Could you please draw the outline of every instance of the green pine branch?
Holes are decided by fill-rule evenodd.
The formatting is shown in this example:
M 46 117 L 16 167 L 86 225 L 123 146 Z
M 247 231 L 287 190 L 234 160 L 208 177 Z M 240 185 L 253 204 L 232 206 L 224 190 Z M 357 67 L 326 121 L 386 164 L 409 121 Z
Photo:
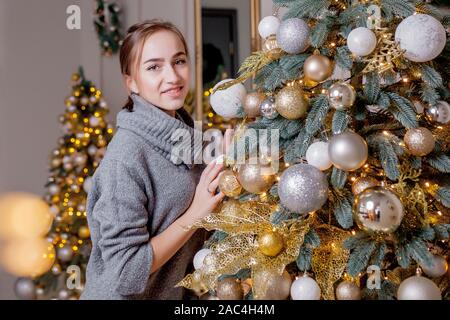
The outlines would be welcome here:
M 330 107 L 328 97 L 322 94 L 313 100 L 311 109 L 308 113 L 306 120 L 306 130 L 311 136 L 317 133 L 322 125 Z

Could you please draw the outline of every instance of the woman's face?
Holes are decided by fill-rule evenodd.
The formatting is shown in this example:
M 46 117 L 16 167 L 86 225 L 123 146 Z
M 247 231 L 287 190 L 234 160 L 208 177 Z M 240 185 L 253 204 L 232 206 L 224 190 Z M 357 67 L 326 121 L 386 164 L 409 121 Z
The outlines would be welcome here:
M 126 76 L 126 82 L 129 89 L 138 94 L 149 102 L 174 116 L 176 110 L 183 106 L 185 98 L 189 89 L 189 74 L 190 70 L 186 53 L 183 43 L 175 33 L 167 30 L 162 30 L 156 32 L 147 38 L 144 44 L 140 62 L 135 75 L 131 77 Z

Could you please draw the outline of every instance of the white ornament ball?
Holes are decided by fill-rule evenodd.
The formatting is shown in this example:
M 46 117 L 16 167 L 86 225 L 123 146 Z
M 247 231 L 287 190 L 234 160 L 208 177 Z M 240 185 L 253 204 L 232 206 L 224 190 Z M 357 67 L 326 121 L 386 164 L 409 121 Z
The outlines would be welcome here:
M 423 277 L 419 275 L 415 275 L 406 279 L 402 281 L 397 291 L 397 300 L 440 300 L 442 299 L 440 290 L 435 283 L 431 280 L 427 278 Z
M 260 22 L 258 26 L 258 31 L 261 37 L 265 39 L 272 35 L 275 35 L 280 25 L 280 21 L 276 16 L 270 15 L 272 16 L 267 16 L 263 18 Z
M 358 56 L 366 56 L 373 52 L 377 44 L 377 39 L 375 33 L 371 30 L 367 28 L 363 27 L 358 27 L 360 28 L 353 29 L 348 36 L 347 41 L 347 45 L 350 51 L 354 54 Z
M 60 191 L 60 186 L 57 184 L 52 184 L 48 186 L 48 190 L 51 195 L 57 195 Z
M 240 108 L 243 108 L 243 104 L 245 100 L 247 93 L 246 89 L 243 84 L 237 83 L 226 89 L 222 90 L 218 90 L 211 94 L 210 98 L 210 102 L 211 106 L 217 114 L 225 118 L 232 118 L 236 117 Z M 214 90 L 221 85 L 234 79 L 225 79 L 216 84 L 213 89 Z
M 97 152 L 98 149 L 97 148 L 95 145 L 90 145 L 87 150 L 88 154 L 92 156 L 94 156 Z
M 290 292 L 292 300 L 320 300 L 321 291 L 319 286 L 315 280 L 308 276 L 304 276 L 295 280 L 292 284 Z
M 97 127 L 100 123 L 100 118 L 93 116 L 92 115 L 89 119 L 89 124 L 93 127 Z
M 306 159 L 309 164 L 323 171 L 329 169 L 332 165 L 331 161 L 328 154 L 328 142 L 318 141 L 310 145 L 306 152 Z
M 445 258 L 439 255 L 433 255 L 433 259 L 432 264 L 431 266 L 421 265 L 423 264 L 420 265 L 424 273 L 428 276 L 434 278 L 440 277 L 447 273 L 448 268 L 448 264 Z
M 198 251 L 195 255 L 193 259 L 193 264 L 195 269 L 198 270 L 202 268 L 204 259 L 208 254 L 212 252 L 210 249 L 205 248 Z
M 346 171 L 352 171 L 360 168 L 366 162 L 368 155 L 368 147 L 366 141 L 358 134 L 351 132 L 345 132 L 340 134 L 339 134 L 332 137 L 329 143 L 328 150 L 329 156 L 333 165 L 339 169 Z
M 89 194 L 90 189 L 91 190 L 93 182 L 92 183 L 92 179 L 91 177 L 87 177 L 84 182 L 83 184 L 83 188 L 87 194 L 88 192 Z
M 395 34 L 395 41 L 400 43 L 400 48 L 406 51 L 404 55 L 408 59 L 415 62 L 425 62 L 430 61 L 437 57 L 443 50 L 446 44 L 446 31 L 440 22 L 432 16 L 424 14 L 416 14 L 408 17 L 401 22 L 397 27 Z

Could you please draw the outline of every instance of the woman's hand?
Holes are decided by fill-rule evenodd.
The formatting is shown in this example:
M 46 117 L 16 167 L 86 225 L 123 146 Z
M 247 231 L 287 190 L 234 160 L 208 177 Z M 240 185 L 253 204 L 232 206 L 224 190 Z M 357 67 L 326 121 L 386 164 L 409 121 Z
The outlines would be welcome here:
M 218 163 L 217 159 L 207 165 L 201 176 L 195 192 L 194 198 L 189 208 L 186 213 L 193 222 L 206 216 L 211 213 L 222 200 L 225 195 L 222 191 L 216 193 L 219 182 L 219 174 L 223 167 L 223 163 Z

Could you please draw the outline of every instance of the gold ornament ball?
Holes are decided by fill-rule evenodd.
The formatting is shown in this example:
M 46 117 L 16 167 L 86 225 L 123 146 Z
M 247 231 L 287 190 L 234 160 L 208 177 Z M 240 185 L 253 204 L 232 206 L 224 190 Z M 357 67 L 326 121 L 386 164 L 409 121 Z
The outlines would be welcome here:
M 277 93 L 276 97 L 275 104 L 277 112 L 287 119 L 293 120 L 298 119 L 302 117 L 307 113 L 308 103 L 301 89 L 295 86 L 286 86 Z
M 242 189 L 242 187 L 239 182 L 237 178 L 232 170 L 226 170 L 220 175 L 219 180 L 219 187 L 222 192 L 227 196 L 229 197 L 233 197 L 237 196 L 241 193 Z
M 435 139 L 431 131 L 424 127 L 419 127 L 417 128 L 409 129 L 404 137 L 404 141 L 408 149 L 412 155 L 417 156 L 424 156 L 432 152 L 435 146 Z
M 242 300 L 243 296 L 243 290 L 241 284 L 234 278 L 227 278 L 218 282 L 216 292 L 217 297 L 221 300 Z
M 372 187 L 378 186 L 381 184 L 375 178 L 368 176 L 365 177 L 360 177 L 355 180 L 352 185 L 352 192 L 355 196 L 356 195 L 362 192 L 366 189 Z
M 258 236 L 258 247 L 261 252 L 262 253 L 267 256 L 274 257 L 278 255 L 282 250 L 284 246 L 284 242 L 283 237 L 279 232 L 275 231 L 271 231 L 263 233 L 262 234 Z
M 238 179 L 243 188 L 247 191 L 251 193 L 261 193 L 267 191 L 271 187 L 275 180 L 275 173 L 273 169 L 270 165 L 266 165 L 254 164 L 248 163 L 241 166 L 238 175 Z
M 72 73 L 72 81 L 76 81 L 75 82 L 79 80 L 80 79 L 80 75 L 78 73 L 74 73 L 73 75 Z
M 271 34 L 264 42 L 263 47 L 266 52 L 269 52 L 275 49 L 279 49 L 278 42 L 277 44 L 276 36 L 272 35 Z
M 273 272 L 266 270 L 262 271 L 258 272 L 254 275 L 253 283 L 260 282 L 258 283 L 263 283 L 267 290 L 261 296 L 253 297 L 257 300 L 287 300 L 290 294 L 290 289 L 292 284 L 292 280 L 290 274 L 285 270 L 281 276 Z
M 312 80 L 317 82 L 321 82 L 325 80 L 330 77 L 333 71 L 333 67 L 332 63 L 328 57 L 318 54 L 313 54 L 307 58 L 304 64 L 304 73 L 306 77 Z
M 359 287 L 354 283 L 350 281 L 343 281 L 337 286 L 336 291 L 336 296 L 337 300 L 361 300 L 361 291 Z
M 78 231 L 78 234 L 80 238 L 84 239 L 89 238 L 90 234 L 90 231 L 88 227 L 86 226 L 81 226 Z
M 265 99 L 265 95 L 263 93 L 259 92 L 250 92 L 252 93 L 248 93 L 245 99 L 244 104 L 244 110 L 247 115 L 252 118 L 259 116 L 260 116 L 260 106 L 261 102 Z

